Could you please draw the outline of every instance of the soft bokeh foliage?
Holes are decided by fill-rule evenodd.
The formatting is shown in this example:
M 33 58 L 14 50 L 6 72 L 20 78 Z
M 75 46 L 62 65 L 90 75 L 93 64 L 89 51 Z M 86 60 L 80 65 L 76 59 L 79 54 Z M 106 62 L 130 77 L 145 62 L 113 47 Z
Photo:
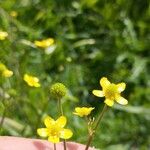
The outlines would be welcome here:
M 63 98 L 62 102 L 65 114 L 68 118 L 68 125 L 75 133 L 72 139 L 82 143 L 86 142 L 87 132 L 84 121 L 80 118 L 72 115 L 72 112 L 76 106 L 88 106 L 95 107 L 94 111 L 96 116 L 103 106 L 103 101 L 91 94 L 92 89 L 99 89 L 99 79 L 104 76 L 108 77 L 113 83 L 125 82 L 127 86 L 123 96 L 128 100 L 129 106 L 120 106 L 116 105 L 105 114 L 93 144 L 97 147 L 107 150 L 118 149 L 126 150 L 134 148 L 141 149 L 147 149 L 150 141 L 149 131 L 150 117 L 150 87 L 149 72 L 150 36 L 150 2 L 147 0 L 139 0 L 135 1 L 127 0 L 112 0 L 108 1 L 104 0 L 60 0 L 0 0 L 0 31 L 4 31 L 8 33 L 6 40 L 0 40 L 0 61 L 13 71 L 14 75 L 9 78 L 0 77 L 0 111 L 1 117 L 5 111 L 6 118 L 1 131 L 1 135 L 17 135 L 27 137 L 36 137 L 36 128 L 42 126 L 42 119 L 48 114 L 56 118 L 58 117 L 56 103 L 50 96 L 49 88 L 53 83 L 58 82 L 64 83 L 68 90 L 67 96 Z M 23 80 L 24 73 L 32 74 L 38 77 L 40 81 L 41 87 L 37 88 L 29 87 Z M 34 41 L 37 41 L 49 38 L 54 38 L 55 44 L 45 49 L 42 49 L 35 46 Z M 13 10 L 17 14 L 14 18 L 11 14 Z

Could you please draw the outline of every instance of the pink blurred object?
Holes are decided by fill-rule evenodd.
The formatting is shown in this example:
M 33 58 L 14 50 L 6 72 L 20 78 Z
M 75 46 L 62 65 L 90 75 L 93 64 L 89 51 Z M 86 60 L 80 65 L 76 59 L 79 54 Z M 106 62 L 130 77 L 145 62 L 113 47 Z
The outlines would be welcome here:
M 53 150 L 53 144 L 49 142 L 44 140 L 32 139 L 16 137 L 4 136 L 0 136 L 0 150 Z M 73 142 L 67 142 L 67 150 L 83 150 L 85 149 L 85 145 L 80 144 Z M 57 150 L 63 150 L 63 143 L 60 143 L 56 144 L 56 146 Z M 96 150 L 93 148 L 89 148 L 89 150 Z

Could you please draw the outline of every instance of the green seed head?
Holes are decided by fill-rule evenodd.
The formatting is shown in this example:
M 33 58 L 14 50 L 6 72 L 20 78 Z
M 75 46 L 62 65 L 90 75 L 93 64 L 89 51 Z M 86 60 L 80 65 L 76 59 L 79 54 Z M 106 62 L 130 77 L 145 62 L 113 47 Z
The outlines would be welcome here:
M 53 97 L 59 99 L 63 98 L 66 94 L 67 93 L 67 89 L 66 89 L 65 85 L 64 85 L 61 83 L 56 83 L 52 85 L 50 89 L 50 92 Z

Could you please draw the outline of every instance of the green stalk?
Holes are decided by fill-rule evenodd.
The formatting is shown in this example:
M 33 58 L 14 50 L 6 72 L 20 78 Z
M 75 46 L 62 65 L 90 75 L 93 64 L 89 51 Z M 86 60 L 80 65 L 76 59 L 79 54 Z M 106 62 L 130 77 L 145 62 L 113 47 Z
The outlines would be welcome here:
M 89 133 L 88 141 L 86 146 L 85 150 L 88 150 L 93 138 L 98 126 L 100 123 L 104 114 L 107 109 L 107 105 L 105 104 L 102 111 L 98 117 L 97 121 L 96 122 L 95 127 L 93 128 L 91 133 Z
M 61 101 L 61 99 L 58 99 L 58 107 L 61 115 L 63 116 L 64 113 L 63 112 Z M 63 140 L 64 150 L 67 150 L 66 144 L 66 140 L 65 139 Z

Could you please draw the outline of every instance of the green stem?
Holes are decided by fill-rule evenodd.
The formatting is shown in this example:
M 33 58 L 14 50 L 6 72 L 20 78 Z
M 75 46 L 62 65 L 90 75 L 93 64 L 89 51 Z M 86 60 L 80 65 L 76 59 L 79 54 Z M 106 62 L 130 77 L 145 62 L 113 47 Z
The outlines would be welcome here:
M 63 111 L 61 101 L 61 99 L 58 99 L 58 107 L 61 115 L 63 116 Z
M 63 112 L 62 104 L 61 103 L 61 99 L 58 99 L 58 107 L 61 115 L 63 116 L 64 113 Z M 66 144 L 66 140 L 65 139 L 63 140 L 64 150 L 67 150 Z
M 104 114 L 107 109 L 107 105 L 105 104 L 102 111 L 98 117 L 97 121 L 96 122 L 95 126 L 92 130 L 92 131 L 89 135 L 88 141 L 86 146 L 85 150 L 88 150 L 91 143 L 96 130 L 97 130 L 97 128 L 102 119 L 102 118 Z

